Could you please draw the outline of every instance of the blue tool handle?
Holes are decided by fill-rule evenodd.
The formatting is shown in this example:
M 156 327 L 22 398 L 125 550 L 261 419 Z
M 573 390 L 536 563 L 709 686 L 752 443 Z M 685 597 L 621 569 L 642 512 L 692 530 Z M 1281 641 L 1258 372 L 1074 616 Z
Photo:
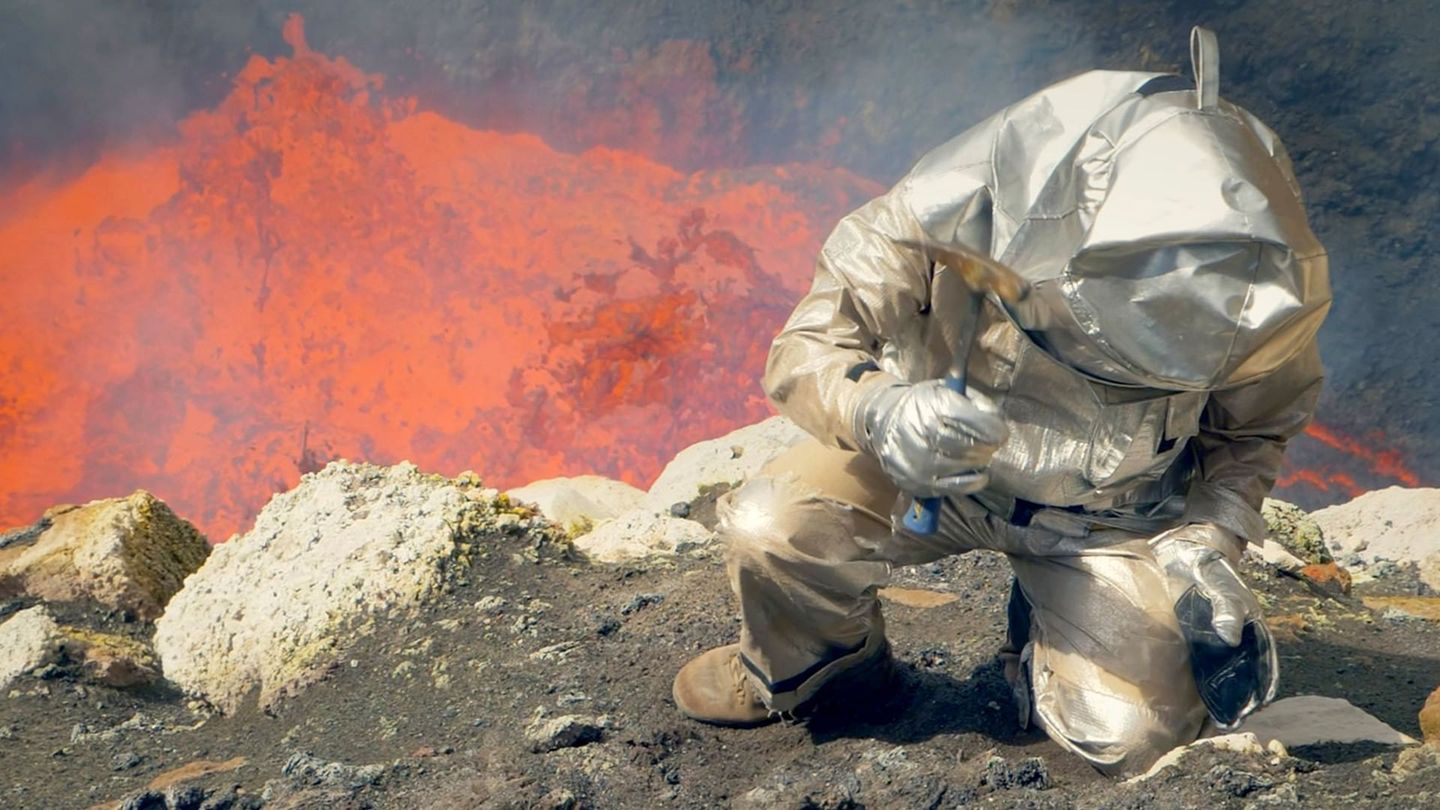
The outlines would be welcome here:
M 929 497 L 927 498 L 913 498 L 910 506 L 906 511 L 902 522 L 906 529 L 916 535 L 927 536 L 935 534 L 938 529 L 940 512 L 943 501 L 942 497 Z M 953 371 L 944 378 L 944 385 L 951 390 L 963 395 L 966 390 L 966 380 L 962 370 Z
M 938 529 L 940 511 L 943 498 L 935 497 L 928 498 L 914 498 L 906 512 L 902 522 L 906 529 L 912 533 L 923 536 L 933 535 Z

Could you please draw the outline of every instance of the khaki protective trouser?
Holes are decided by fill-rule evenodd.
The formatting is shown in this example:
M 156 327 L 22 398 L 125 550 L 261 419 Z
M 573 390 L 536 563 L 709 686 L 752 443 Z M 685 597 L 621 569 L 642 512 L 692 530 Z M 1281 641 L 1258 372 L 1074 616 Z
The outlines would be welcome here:
M 1165 751 L 1198 738 L 1208 718 L 1189 669 L 1188 652 L 1147 539 L 1174 522 L 1144 532 L 1086 525 L 1081 515 L 1055 510 L 1038 512 L 1028 528 L 1012 525 L 969 498 L 946 499 L 938 533 L 924 538 L 892 527 L 892 511 L 906 505 L 873 459 L 808 440 L 786 451 L 722 501 L 720 531 L 728 546 L 728 572 L 742 610 L 741 651 L 751 666 L 751 677 L 776 708 L 802 691 L 807 697 L 830 672 L 824 665 L 863 646 L 872 633 L 883 633 L 876 593 L 894 565 L 913 565 L 980 548 L 1006 553 L 1030 610 L 1028 644 L 1002 653 L 1022 706 L 1053 740 L 1110 774 L 1140 773 Z

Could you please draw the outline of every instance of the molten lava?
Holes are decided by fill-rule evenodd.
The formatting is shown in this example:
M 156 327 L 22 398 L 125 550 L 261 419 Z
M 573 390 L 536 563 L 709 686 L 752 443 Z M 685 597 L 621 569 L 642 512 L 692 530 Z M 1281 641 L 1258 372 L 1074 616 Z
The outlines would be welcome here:
M 414 463 L 451 474 L 470 467 L 500 487 L 551 475 L 599 472 L 645 485 L 675 450 L 769 414 L 757 382 L 769 340 L 810 278 L 815 250 L 833 222 L 880 186 L 840 170 L 805 165 L 682 173 L 631 152 L 602 148 L 567 155 L 534 137 L 473 130 L 383 91 L 381 79 L 307 49 L 298 17 L 285 27 L 292 58 L 251 58 L 222 104 L 181 121 L 175 141 L 141 154 L 111 154 L 76 179 L 15 189 L 0 225 L 4 295 L 0 303 L 0 527 L 31 521 L 48 505 L 151 489 L 217 540 L 243 528 L 268 497 L 334 456 Z
M 1298 452 L 1292 452 L 1276 487 L 1283 491 L 1299 487 L 1330 496 L 1356 497 L 1372 488 L 1357 481 L 1356 474 L 1363 475 L 1368 483 L 1375 486 L 1398 484 L 1409 487 L 1423 486 L 1422 478 L 1406 465 L 1397 451 L 1384 448 L 1384 436 L 1376 435 L 1362 441 L 1342 434 L 1333 428 L 1319 423 L 1313 423 L 1306 429 Z
M 416 464 L 450 474 L 471 467 L 500 487 L 553 475 L 597 472 L 645 485 L 681 447 L 769 414 L 757 383 L 770 339 L 810 280 L 814 253 L 835 220 L 882 187 L 846 171 L 809 164 L 684 173 L 656 161 L 715 160 L 740 138 L 741 115 L 714 90 L 715 71 L 704 45 L 668 42 L 624 71 L 618 102 L 573 126 L 617 147 L 561 152 L 535 136 L 475 130 L 385 92 L 380 78 L 308 49 L 298 17 L 284 29 L 293 57 L 250 60 L 218 107 L 186 117 L 171 142 L 141 152 L 115 150 L 75 178 L 32 181 L 0 197 L 0 527 L 32 521 L 49 505 L 151 489 L 217 540 L 244 528 L 267 497 L 335 457 Z M 1374 479 L 1419 483 L 1395 456 L 1315 426 L 1308 434 L 1322 453 L 1282 477 L 1282 485 L 1354 491 L 1354 460 Z

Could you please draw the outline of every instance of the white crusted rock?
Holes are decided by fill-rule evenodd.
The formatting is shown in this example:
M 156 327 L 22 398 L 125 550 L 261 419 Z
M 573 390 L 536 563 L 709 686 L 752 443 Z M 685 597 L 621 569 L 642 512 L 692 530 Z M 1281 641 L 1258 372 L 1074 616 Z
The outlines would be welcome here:
M 1287 753 L 1283 745 L 1273 744 L 1267 747 L 1253 734 L 1246 731 L 1204 738 L 1172 749 L 1161 757 L 1144 773 L 1128 779 L 1126 784 L 1136 784 L 1152 778 L 1166 768 L 1179 765 L 1187 754 L 1198 749 L 1207 747 L 1255 756 L 1263 756 L 1268 753 L 1282 756 Z
M 1256 712 L 1242 724 L 1240 731 L 1254 734 L 1262 744 L 1275 740 L 1290 748 L 1321 743 L 1377 743 L 1393 745 L 1411 745 L 1417 741 L 1343 699 L 1313 695 L 1301 695 L 1280 700 Z
M 1293 554 L 1280 544 L 1267 538 L 1259 547 L 1252 546 L 1247 549 L 1247 553 L 1252 553 L 1260 559 L 1279 568 L 1290 571 L 1298 571 L 1308 563 Z
M 677 502 L 688 502 L 697 497 L 702 486 L 741 482 L 751 477 L 766 463 L 784 450 L 807 438 L 808 434 L 788 419 L 778 416 L 756 424 L 738 429 L 724 436 L 695 444 L 681 451 L 664 469 L 649 490 L 640 506 L 652 512 L 664 512 Z
M 1280 700 L 1258 711 L 1246 720 L 1237 732 L 1205 738 L 1171 750 L 1154 763 L 1144 774 L 1131 778 L 1127 783 L 1134 784 L 1152 778 L 1168 767 L 1180 765 L 1187 754 L 1201 747 L 1213 747 L 1255 756 L 1287 756 L 1290 748 L 1321 743 L 1377 743 L 1393 745 L 1412 745 L 1418 742 L 1343 699 L 1311 695 L 1303 695 Z
M 54 661 L 63 640 L 59 627 L 44 606 L 36 606 L 17 613 L 0 625 L 0 689 L 6 688 L 18 677 Z
M 1418 574 L 1420 579 L 1432 589 L 1440 592 L 1440 549 L 1422 558 L 1419 564 Z
M 546 518 L 575 534 L 580 534 L 602 521 L 616 517 L 639 507 L 645 492 L 627 483 L 595 475 L 543 479 L 508 491 L 506 495 L 513 500 L 535 504 Z
M 152 495 L 142 490 L 127 497 L 93 501 L 82 506 L 56 508 L 47 513 L 44 529 L 21 543 L 8 545 L 0 556 L 0 596 L 24 594 L 51 601 L 90 599 L 112 608 L 129 610 L 144 618 L 155 618 L 187 577 L 205 561 L 210 549 L 203 535 Z
M 1440 488 L 1413 488 L 1392 487 L 1363 494 L 1349 502 L 1315 511 L 1310 515 L 1323 531 L 1327 541 L 1339 548 L 1338 557 L 1357 554 L 1368 563 L 1382 558 L 1402 562 L 1423 563 L 1440 548 Z M 1440 587 L 1440 583 L 1431 583 L 1433 587 Z
M 479 525 L 502 523 L 493 501 L 478 495 L 478 481 L 421 474 L 411 463 L 388 468 L 335 461 L 320 472 L 304 476 L 297 488 L 274 497 L 258 517 L 253 530 L 216 548 L 206 565 L 188 579 L 157 624 L 154 644 L 168 679 L 226 712 L 233 712 L 249 692 L 258 687 L 262 705 L 309 682 L 343 654 L 343 643 L 364 629 L 369 613 L 417 604 L 442 586 L 447 560 L 456 554 L 456 532 Z
M 706 545 L 713 541 L 714 535 L 697 522 L 642 510 L 637 510 L 619 518 L 603 523 L 590 532 L 574 539 L 574 547 L 592 561 L 603 562 L 617 562 L 678 553 Z

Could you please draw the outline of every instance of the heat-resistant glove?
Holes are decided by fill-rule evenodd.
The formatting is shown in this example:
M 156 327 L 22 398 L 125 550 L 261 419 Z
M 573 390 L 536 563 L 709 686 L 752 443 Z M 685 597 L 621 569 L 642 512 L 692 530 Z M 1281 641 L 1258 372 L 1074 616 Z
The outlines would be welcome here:
M 854 431 L 861 448 L 877 459 L 882 469 L 905 493 L 921 498 L 974 493 L 988 484 L 987 465 L 1008 434 L 1004 421 L 989 407 L 947 388 L 941 379 L 917 383 L 882 386 L 866 394 L 856 409 Z
M 1230 558 L 1238 558 L 1243 545 L 1239 538 L 1224 529 L 1209 523 L 1195 523 L 1172 529 L 1151 540 L 1150 544 L 1157 561 L 1166 572 L 1172 598 L 1177 601 L 1192 587 L 1211 600 L 1213 607 L 1213 630 L 1230 646 L 1239 645 L 1244 623 L 1261 618 L 1261 609 L 1257 598 L 1238 576 Z
M 1173 602 L 1176 618 L 1189 649 L 1191 669 L 1198 691 L 1213 720 L 1223 730 L 1233 729 L 1258 707 L 1274 699 L 1278 686 L 1278 660 L 1272 638 L 1262 619 L 1258 599 L 1241 580 L 1234 567 L 1243 547 L 1239 537 L 1210 523 L 1194 523 L 1167 532 L 1150 541 L 1153 553 L 1166 574 L 1166 587 Z

